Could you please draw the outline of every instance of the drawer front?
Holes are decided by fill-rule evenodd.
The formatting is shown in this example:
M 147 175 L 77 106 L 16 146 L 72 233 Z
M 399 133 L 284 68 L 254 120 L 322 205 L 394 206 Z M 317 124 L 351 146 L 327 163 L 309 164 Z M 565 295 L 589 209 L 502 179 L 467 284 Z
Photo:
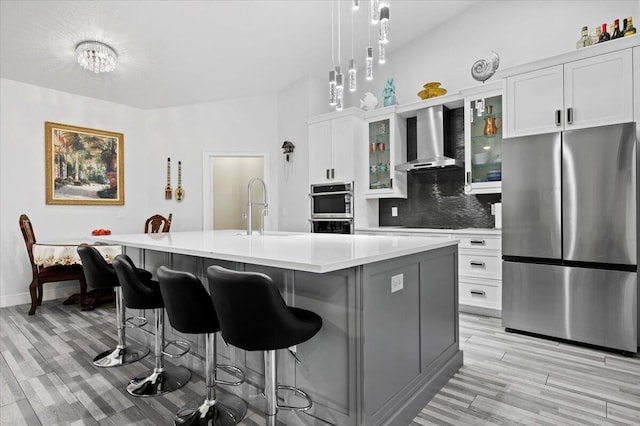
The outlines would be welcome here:
M 459 275 L 464 276 L 494 278 L 501 278 L 501 259 L 498 252 L 494 252 L 475 250 L 459 250 Z
M 499 285 L 489 285 L 478 283 L 467 282 L 460 280 L 459 283 L 459 303 L 462 304 L 481 307 L 501 310 L 502 306 L 501 299 L 502 299 L 501 288 Z
M 461 248 L 478 249 L 501 250 L 501 237 L 497 236 L 468 235 L 454 235 L 453 237 L 460 240 L 459 247 Z

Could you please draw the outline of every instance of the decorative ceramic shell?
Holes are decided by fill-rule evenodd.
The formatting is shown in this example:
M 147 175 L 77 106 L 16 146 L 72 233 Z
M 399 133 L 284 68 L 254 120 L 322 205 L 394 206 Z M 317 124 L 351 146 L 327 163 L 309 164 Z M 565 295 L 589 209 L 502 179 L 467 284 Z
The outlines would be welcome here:
M 360 100 L 360 106 L 363 110 L 368 111 L 375 109 L 379 102 L 377 98 L 370 92 L 366 92 L 364 98 Z
M 499 66 L 499 58 L 498 54 L 493 50 L 489 59 L 484 59 L 476 61 L 472 66 L 471 71 L 471 75 L 475 80 L 483 82 L 493 76 Z

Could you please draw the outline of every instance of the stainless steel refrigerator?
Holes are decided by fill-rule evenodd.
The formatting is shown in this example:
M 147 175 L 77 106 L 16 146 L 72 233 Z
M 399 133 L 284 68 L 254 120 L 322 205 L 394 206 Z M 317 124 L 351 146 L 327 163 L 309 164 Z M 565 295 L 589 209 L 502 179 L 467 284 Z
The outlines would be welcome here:
M 502 149 L 503 170 L 502 175 L 503 327 L 606 347 L 628 352 L 638 352 L 640 321 L 638 313 L 639 298 L 637 273 L 638 257 L 638 222 L 639 154 L 635 122 L 587 129 L 504 139 Z

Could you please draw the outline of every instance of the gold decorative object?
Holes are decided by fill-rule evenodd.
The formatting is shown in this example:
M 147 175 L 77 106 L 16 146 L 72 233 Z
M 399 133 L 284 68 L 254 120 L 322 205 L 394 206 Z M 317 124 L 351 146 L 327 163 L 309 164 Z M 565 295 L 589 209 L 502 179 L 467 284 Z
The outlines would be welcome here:
M 167 160 L 167 184 L 165 188 L 165 199 L 167 200 L 171 200 L 172 198 L 172 192 L 173 192 L 170 181 L 171 161 L 169 157 Z
M 182 187 L 181 185 L 182 179 L 182 172 L 181 161 L 179 161 L 178 164 L 178 185 L 175 191 L 175 195 L 176 201 L 181 202 L 184 198 L 185 192 Z
M 430 82 L 423 85 L 424 89 L 417 94 L 422 100 L 436 97 L 441 96 L 447 93 L 447 90 L 443 88 L 440 88 L 441 82 Z

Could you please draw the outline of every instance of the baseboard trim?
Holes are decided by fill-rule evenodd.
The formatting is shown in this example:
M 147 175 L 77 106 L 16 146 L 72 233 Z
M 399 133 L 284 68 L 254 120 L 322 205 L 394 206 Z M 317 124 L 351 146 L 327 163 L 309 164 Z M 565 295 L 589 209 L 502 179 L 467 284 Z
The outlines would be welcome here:
M 502 311 L 498 309 L 494 309 L 474 306 L 471 305 L 459 304 L 459 311 L 462 312 L 469 313 L 486 316 L 494 317 L 498 318 L 502 318 Z
M 61 299 L 66 298 L 75 293 L 80 293 L 79 285 L 77 282 L 74 284 L 70 282 L 60 283 L 58 285 L 51 283 L 44 284 L 43 289 L 43 300 Z M 4 295 L 0 296 L 0 308 L 19 305 L 31 304 L 31 300 L 30 293 L 27 291 L 21 293 L 9 295 Z

